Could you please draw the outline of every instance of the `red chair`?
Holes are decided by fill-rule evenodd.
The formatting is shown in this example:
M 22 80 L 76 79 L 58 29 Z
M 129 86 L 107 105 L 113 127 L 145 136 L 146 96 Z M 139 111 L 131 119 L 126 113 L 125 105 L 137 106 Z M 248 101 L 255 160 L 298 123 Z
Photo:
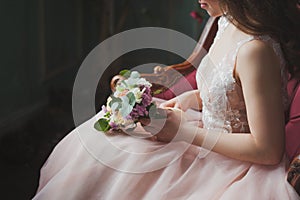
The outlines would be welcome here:
M 289 167 L 287 180 L 294 186 L 299 195 L 300 193 L 300 81 L 298 80 L 292 79 L 290 80 L 289 80 L 287 88 L 290 99 L 290 106 L 289 111 L 287 114 L 287 121 L 285 129 L 286 131 L 286 151 L 287 155 L 292 161 L 291 165 Z

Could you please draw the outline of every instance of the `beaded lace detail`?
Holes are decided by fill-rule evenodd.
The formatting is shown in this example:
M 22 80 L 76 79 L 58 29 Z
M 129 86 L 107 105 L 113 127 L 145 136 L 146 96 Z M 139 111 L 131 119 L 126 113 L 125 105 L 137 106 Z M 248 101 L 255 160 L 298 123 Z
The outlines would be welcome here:
M 225 54 L 219 63 L 215 63 L 210 59 L 209 54 L 204 57 L 198 68 L 197 75 L 196 73 L 197 84 L 200 91 L 200 96 L 202 100 L 202 120 L 205 128 L 209 130 L 217 130 L 224 133 L 241 132 L 250 132 L 242 89 L 233 76 L 233 71 L 238 50 L 245 43 L 254 39 L 259 39 L 265 41 L 271 45 L 281 61 L 282 72 L 283 78 L 285 74 L 284 68 L 285 64 L 281 51 L 280 46 L 268 36 L 256 37 L 249 35 L 249 37 L 245 38 L 240 41 Z M 223 33 L 230 23 L 225 17 L 221 17 L 218 23 L 218 31 L 213 44 L 221 38 Z M 285 88 L 286 81 L 284 81 L 283 88 Z

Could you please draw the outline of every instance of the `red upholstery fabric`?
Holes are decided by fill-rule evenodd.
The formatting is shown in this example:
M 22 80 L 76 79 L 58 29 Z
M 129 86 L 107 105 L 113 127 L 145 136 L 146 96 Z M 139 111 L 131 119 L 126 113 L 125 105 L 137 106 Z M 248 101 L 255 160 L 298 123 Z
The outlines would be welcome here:
M 189 74 L 184 77 L 180 78 L 180 80 L 175 83 L 172 87 L 160 94 L 156 95 L 155 96 L 155 97 L 163 99 L 168 100 L 186 91 L 188 91 L 192 89 L 196 89 L 197 87 L 196 80 L 195 75 L 196 77 L 196 69 Z
M 288 93 L 291 100 L 291 102 L 289 112 L 287 117 L 288 119 L 286 126 L 286 152 L 290 160 L 294 157 L 300 153 L 300 83 L 293 79 L 289 81 L 287 89 L 288 89 Z

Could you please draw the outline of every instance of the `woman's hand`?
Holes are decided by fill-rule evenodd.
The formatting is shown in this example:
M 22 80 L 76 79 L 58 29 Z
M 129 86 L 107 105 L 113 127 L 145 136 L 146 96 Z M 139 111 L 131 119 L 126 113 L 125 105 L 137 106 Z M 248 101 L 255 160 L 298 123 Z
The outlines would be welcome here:
M 186 119 L 185 114 L 182 110 L 169 108 L 170 109 L 162 109 L 158 108 L 158 112 L 165 117 L 157 118 L 144 118 L 140 120 L 141 123 L 146 131 L 151 133 L 156 139 L 157 140 L 163 142 L 169 142 L 173 140 L 174 138 L 174 141 L 184 141 L 188 140 L 187 134 L 183 132 L 185 132 L 185 128 L 189 123 Z
M 197 90 L 191 90 L 193 91 L 189 91 L 182 94 L 161 104 L 160 103 L 160 108 L 166 108 L 168 107 L 182 109 L 180 110 L 185 111 L 190 108 L 198 110 L 201 110 L 202 106 L 201 100 L 200 98 L 199 91 Z

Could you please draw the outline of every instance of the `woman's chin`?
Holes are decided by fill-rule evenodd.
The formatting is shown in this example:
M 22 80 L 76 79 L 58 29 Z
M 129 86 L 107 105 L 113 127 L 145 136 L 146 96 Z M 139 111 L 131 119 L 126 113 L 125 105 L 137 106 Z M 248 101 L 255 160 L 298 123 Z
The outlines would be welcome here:
M 217 17 L 222 16 L 222 13 L 212 11 L 208 10 L 206 10 L 208 14 L 212 17 Z
M 205 11 L 206 9 L 206 12 L 210 15 L 208 16 L 214 17 L 218 17 L 223 15 L 224 14 L 220 11 L 222 10 L 211 9 L 213 8 L 208 7 L 207 8 L 203 8 Z

